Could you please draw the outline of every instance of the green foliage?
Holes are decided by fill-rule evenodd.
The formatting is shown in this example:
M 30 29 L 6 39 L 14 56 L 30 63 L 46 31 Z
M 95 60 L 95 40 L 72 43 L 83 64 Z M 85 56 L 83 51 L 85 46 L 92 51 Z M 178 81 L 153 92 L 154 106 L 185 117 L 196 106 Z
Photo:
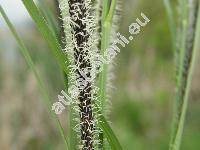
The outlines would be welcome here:
M 108 139 L 110 145 L 113 150 L 122 150 L 122 148 L 118 140 L 113 131 L 110 127 L 106 120 L 102 115 L 100 121 L 100 125 L 105 134 L 107 139 Z
M 67 58 L 62 51 L 62 49 L 55 35 L 52 31 L 51 29 L 42 15 L 39 11 L 37 7 L 32 0 L 23 0 L 23 2 L 27 10 L 37 26 L 38 29 L 45 39 L 50 47 L 54 55 L 57 59 L 57 60 L 61 67 L 65 72 L 67 75 L 68 71 L 67 68 L 68 62 Z
M 157 85 L 163 84 L 163 81 L 157 83 L 160 74 L 163 70 L 164 65 L 164 78 L 169 82 L 172 80 L 170 75 L 173 67 L 170 59 L 165 61 L 166 55 L 171 59 L 171 54 L 169 49 L 170 45 L 174 53 L 176 72 L 176 97 L 173 126 L 173 130 L 171 134 L 170 150 L 179 150 L 181 144 L 184 125 L 188 104 L 191 81 L 197 55 L 199 49 L 200 29 L 200 11 L 198 11 L 198 18 L 195 23 L 196 27 L 192 40 L 188 40 L 188 32 L 192 28 L 188 16 L 191 11 L 188 7 L 188 0 L 179 0 L 179 12 L 177 16 L 172 7 L 177 4 L 169 0 L 163 0 L 166 9 L 171 38 L 171 45 L 169 42 L 169 36 L 167 32 L 165 20 L 160 21 L 160 14 L 156 16 L 158 5 L 153 11 L 152 20 L 153 31 L 149 31 L 147 36 L 145 35 L 144 40 L 137 39 L 131 48 L 130 45 L 125 48 L 126 52 L 121 54 L 122 62 L 116 62 L 121 64 L 126 63 L 118 67 L 119 78 L 116 82 L 121 90 L 114 97 L 114 110 L 111 114 L 114 118 L 115 124 L 112 125 L 113 129 L 118 129 L 113 131 L 109 124 L 103 115 L 100 118 L 100 126 L 103 130 L 102 140 L 106 138 L 109 143 L 109 147 L 114 150 L 126 149 L 137 149 L 141 150 L 150 149 L 167 149 L 168 133 L 167 129 L 169 122 L 166 114 L 168 113 L 168 100 L 171 99 L 172 91 L 165 91 L 168 85 L 160 86 L 156 88 Z M 32 0 L 22 0 L 25 6 L 37 27 L 37 28 L 46 41 L 61 68 L 65 75 L 65 89 L 67 89 L 67 80 L 66 75 L 68 72 L 68 59 L 59 45 L 57 23 L 51 12 L 42 1 L 39 3 L 41 7 L 36 6 Z M 71 135 L 67 134 L 68 139 L 65 136 L 64 130 L 58 118 L 51 110 L 51 99 L 48 91 L 41 77 L 38 73 L 32 58 L 25 45 L 10 22 L 2 8 L 0 8 L 0 11 L 20 47 L 20 51 L 24 57 L 27 63 L 37 80 L 39 88 L 42 94 L 50 112 L 62 137 L 65 145 L 65 149 L 76 149 L 69 144 L 73 140 Z M 103 0 L 103 8 L 101 24 L 101 55 L 108 48 L 110 41 L 113 18 L 116 8 L 116 0 Z M 198 149 L 199 144 L 197 139 L 199 138 L 198 132 L 199 128 L 194 120 L 199 116 L 192 116 L 194 122 L 189 124 L 186 128 L 183 140 L 182 149 Z M 100 91 L 99 95 L 102 102 L 103 112 L 104 113 L 106 94 L 107 89 L 106 84 L 108 72 L 108 65 L 104 65 L 104 68 L 99 77 L 99 83 Z M 133 97 L 126 97 L 128 93 L 125 88 L 125 82 L 130 83 L 142 90 L 131 93 Z M 31 139 L 28 148 L 37 148 L 38 143 L 37 139 Z M 154 53 L 154 49 L 158 50 L 155 55 L 149 63 L 150 54 Z M 144 1 L 146 7 L 154 5 Z M 132 1 L 128 0 L 123 5 L 129 5 Z M 126 10 L 130 14 L 130 18 L 134 18 L 131 15 L 132 10 Z M 51 144 L 46 147 L 41 149 L 51 149 Z M 148 95 L 149 90 L 151 92 L 153 96 Z M 191 43 L 192 49 L 187 48 Z M 134 82 L 131 82 L 130 76 L 133 78 Z M 198 114 L 198 108 L 196 108 L 196 113 L 192 114 Z M 151 52 L 146 54 L 146 49 Z M 71 129 L 75 126 L 71 124 Z M 114 131 L 118 132 L 115 136 Z M 157 54 L 161 53 L 162 57 Z M 131 61 L 136 64 L 131 64 Z M 152 79 L 147 79 L 147 76 Z M 127 24 L 124 28 L 126 30 Z M 140 95 L 147 95 L 146 97 Z M 148 13 L 152 13 L 150 10 Z M 118 107 L 115 107 L 116 103 Z M 132 70 L 130 71 L 130 66 Z M 164 84 L 169 84 L 165 82 Z M 155 87 L 151 85 L 156 85 Z
M 63 139 L 67 150 L 69 149 L 68 147 L 68 143 L 65 136 L 64 131 L 59 120 L 55 114 L 51 109 L 51 101 L 45 86 L 40 76 L 37 72 L 35 66 L 29 53 L 23 42 L 17 33 L 13 26 L 9 20 L 2 7 L 0 5 L 0 11 L 10 30 L 18 43 L 20 47 L 20 50 L 26 61 L 28 65 L 33 72 L 35 77 L 37 80 L 39 88 L 44 97 L 45 103 L 47 104 L 49 111 L 50 112 L 53 119 L 55 119 L 57 127 L 58 128 Z

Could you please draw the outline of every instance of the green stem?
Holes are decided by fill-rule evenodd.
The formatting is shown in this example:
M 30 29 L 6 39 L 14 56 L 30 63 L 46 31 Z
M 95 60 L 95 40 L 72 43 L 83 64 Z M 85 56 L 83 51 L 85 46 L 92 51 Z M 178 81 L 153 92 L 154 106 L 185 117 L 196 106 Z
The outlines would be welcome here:
M 194 37 L 193 35 L 194 40 L 192 40 L 193 44 L 193 45 L 192 49 L 185 49 L 180 58 L 181 58 L 181 63 L 178 81 L 177 101 L 176 113 L 173 115 L 175 115 L 174 129 L 172 133 L 172 136 L 170 146 L 170 150 L 179 150 L 181 142 L 184 125 L 187 108 L 188 104 L 188 100 L 190 89 L 193 71 L 194 71 L 194 67 L 196 59 L 197 53 L 199 47 L 200 33 L 200 11 L 197 9 L 198 14 L 197 21 L 193 21 L 195 22 L 195 28 L 193 29 L 197 31 L 196 32 L 194 31 Z M 184 42 L 186 42 L 185 39 L 186 38 L 183 38 Z M 189 44 L 191 43 L 187 43 L 185 44 Z M 188 33 L 191 34 L 193 33 Z M 191 57 L 191 61 L 190 59 Z
M 112 21 L 113 18 L 116 5 L 116 0 L 104 0 L 103 2 L 102 19 L 101 29 L 102 33 L 101 40 L 101 54 L 104 55 L 104 53 L 108 47 L 109 46 L 111 33 Z M 102 107 L 102 111 L 103 115 L 105 113 L 104 108 L 105 108 L 106 94 L 106 85 L 108 70 L 108 64 L 104 64 L 103 66 L 103 70 L 100 74 L 99 77 L 100 83 L 99 81 L 100 95 L 100 100 L 102 104 L 101 109 Z M 104 135 L 102 132 L 99 136 L 100 138 L 100 142 L 104 150 Z M 111 6 L 110 4 L 111 2 Z
M 101 46 L 101 54 L 104 55 L 104 53 L 109 46 L 110 42 L 111 32 L 112 22 L 116 5 L 116 0 L 112 0 L 111 4 L 110 9 L 108 9 L 109 5 L 109 1 L 105 0 L 104 0 L 103 5 L 103 12 L 102 25 L 102 29 Z M 106 85 L 108 69 L 108 64 L 104 64 L 103 66 L 103 70 L 100 74 L 100 85 L 99 83 L 100 91 L 100 97 L 102 105 L 103 114 L 104 112 L 105 105 L 106 93 Z M 107 14 L 104 13 L 107 12 Z

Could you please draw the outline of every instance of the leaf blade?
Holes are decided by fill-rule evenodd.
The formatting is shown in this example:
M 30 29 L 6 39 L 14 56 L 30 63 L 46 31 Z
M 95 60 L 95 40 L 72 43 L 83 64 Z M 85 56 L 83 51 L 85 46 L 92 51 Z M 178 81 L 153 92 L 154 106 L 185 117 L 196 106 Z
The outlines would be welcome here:
M 100 121 L 100 126 L 102 130 L 103 130 L 108 141 L 110 145 L 113 150 L 122 150 L 122 148 L 118 140 L 110 126 L 106 120 L 104 116 L 101 116 Z
M 65 56 L 60 45 L 59 46 L 59 42 L 55 35 L 52 31 L 51 29 L 42 15 L 37 7 L 33 1 L 34 0 L 22 0 L 23 3 L 30 15 L 34 21 L 39 31 L 47 42 L 53 53 L 59 63 L 60 67 L 64 70 L 67 75 L 68 73 L 68 61 L 67 56 Z
M 21 40 L 14 27 L 7 16 L 0 4 L 0 12 L 8 26 L 10 30 L 20 47 L 20 51 L 24 57 L 26 61 L 32 72 L 33 72 L 36 79 L 38 83 L 39 89 L 40 89 L 43 96 L 48 106 L 48 109 L 52 117 L 56 122 L 56 125 L 59 130 L 60 133 L 63 139 L 65 144 L 66 150 L 69 150 L 68 145 L 68 143 L 64 133 L 64 129 L 63 129 L 61 124 L 59 120 L 55 114 L 51 109 L 51 101 L 47 91 L 44 89 L 46 89 L 42 80 L 41 79 L 41 78 L 37 72 L 35 66 L 31 57 L 25 45 L 22 40 Z

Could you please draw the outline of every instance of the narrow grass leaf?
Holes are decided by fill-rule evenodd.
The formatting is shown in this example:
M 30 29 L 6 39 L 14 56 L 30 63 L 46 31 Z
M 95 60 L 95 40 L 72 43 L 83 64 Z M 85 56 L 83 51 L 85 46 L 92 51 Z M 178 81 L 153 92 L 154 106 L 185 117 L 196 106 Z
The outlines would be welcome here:
M 58 35 L 59 31 L 58 23 L 55 16 L 50 8 L 47 3 L 48 2 L 43 1 L 45 0 L 40 0 L 39 2 L 38 0 L 40 11 L 41 13 L 42 11 L 42 15 L 46 17 L 45 18 L 47 22 L 50 27 L 52 32 L 54 32 L 55 36 L 56 34 L 58 39 L 59 39 Z
M 100 121 L 100 126 L 102 130 L 103 130 L 106 137 L 110 145 L 113 150 L 122 150 L 122 148 L 118 140 L 110 126 L 106 120 L 104 116 L 101 116 Z
M 166 9 L 168 19 L 170 31 L 171 33 L 171 41 L 173 48 L 174 52 L 176 49 L 176 26 L 174 14 L 170 0 L 162 0 L 164 1 L 164 5 Z
M 46 40 L 58 62 L 61 67 L 65 72 L 67 74 L 68 74 L 68 70 L 67 65 L 68 67 L 68 61 L 67 56 L 65 56 L 60 45 L 59 46 L 59 42 L 55 35 L 51 30 L 49 26 L 39 10 L 33 1 L 34 0 L 22 0 L 22 1 L 30 15 L 34 21 L 37 26 L 38 29 L 43 36 L 45 40 Z
M 51 109 L 51 101 L 47 91 L 41 78 L 37 72 L 35 66 L 29 53 L 23 42 L 20 38 L 13 26 L 9 19 L 8 18 L 2 7 L 0 5 L 0 12 L 3 17 L 9 28 L 16 40 L 20 47 L 20 51 L 24 57 L 26 61 L 32 72 L 33 72 L 36 79 L 38 83 L 39 88 L 41 92 L 44 97 L 45 102 L 48 106 L 48 109 L 51 114 L 52 118 L 56 121 L 56 125 L 59 130 L 62 137 L 64 141 L 66 150 L 69 150 L 68 145 L 68 143 L 64 133 L 64 129 L 63 129 L 59 120 L 55 114 Z

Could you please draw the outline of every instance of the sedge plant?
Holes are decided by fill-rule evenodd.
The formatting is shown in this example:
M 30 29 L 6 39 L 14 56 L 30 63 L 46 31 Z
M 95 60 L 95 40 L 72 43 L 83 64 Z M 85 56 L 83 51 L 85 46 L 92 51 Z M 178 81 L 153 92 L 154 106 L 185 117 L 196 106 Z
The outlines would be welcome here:
M 60 0 L 59 3 L 62 15 L 66 46 L 63 51 L 60 45 L 58 38 L 56 34 L 55 28 L 52 24 L 51 19 L 42 12 L 33 0 L 22 0 L 23 3 L 36 25 L 39 31 L 48 44 L 57 61 L 64 73 L 68 77 L 66 85 L 66 88 L 69 88 L 68 92 L 73 89 L 72 87 L 81 81 L 82 84 L 78 84 L 78 88 L 77 95 L 73 95 L 74 102 L 70 107 L 70 120 L 75 120 L 77 124 L 71 124 L 71 129 L 75 130 L 76 136 L 79 140 L 72 141 L 71 134 L 67 134 L 65 132 L 58 118 L 51 109 L 52 102 L 46 89 L 45 85 L 37 71 L 30 55 L 25 45 L 9 20 L 1 6 L 1 13 L 9 28 L 18 42 L 21 51 L 30 68 L 33 72 L 38 82 L 39 88 L 43 94 L 45 100 L 47 100 L 48 108 L 56 122 L 61 135 L 63 138 L 65 145 L 65 149 L 81 149 L 86 150 L 99 149 L 103 149 L 104 142 L 99 138 L 102 133 L 108 142 L 111 149 L 121 149 L 119 142 L 102 113 L 104 109 L 101 104 L 104 103 L 104 97 L 99 98 L 99 92 L 96 79 L 95 81 L 96 72 L 98 72 L 99 68 L 93 61 L 97 58 L 95 54 L 99 55 L 98 44 L 101 43 L 101 49 L 104 50 L 109 46 L 110 36 L 113 16 L 115 12 L 116 1 L 114 0 L 109 2 L 106 6 L 104 5 L 100 9 L 96 10 L 95 7 L 90 0 L 83 0 L 79 1 L 69 0 Z M 105 80 L 100 81 L 101 89 L 105 83 Z M 101 19 L 102 28 L 97 26 Z M 104 17 L 105 21 L 102 21 L 102 14 Z M 95 19 L 96 15 L 97 15 L 99 19 Z M 105 77 L 106 72 L 102 73 Z M 100 2 L 96 2 L 99 6 Z M 88 84 L 85 79 L 87 77 Z M 106 13 L 103 12 L 107 9 Z
M 107 121 L 107 111 L 106 111 L 109 87 L 108 86 L 110 69 L 111 65 L 106 63 L 101 67 L 96 62 L 99 57 L 105 54 L 106 50 L 113 41 L 114 37 L 112 33 L 116 30 L 115 23 L 118 19 L 117 12 L 118 0 L 97 0 L 93 1 L 89 0 L 59 0 L 58 3 L 62 20 L 62 25 L 64 32 L 64 47 L 60 45 L 58 30 L 49 10 L 40 8 L 46 4 L 41 2 L 39 7 L 35 4 L 33 0 L 22 0 L 23 3 L 33 20 L 37 28 L 48 44 L 49 47 L 65 76 L 65 91 L 72 96 L 74 102 L 70 104 L 69 119 L 70 130 L 66 133 L 60 121 L 51 108 L 53 102 L 50 97 L 47 89 L 33 62 L 28 50 L 8 18 L 2 7 L 0 7 L 0 12 L 19 45 L 22 54 L 37 80 L 39 88 L 47 105 L 52 118 L 55 120 L 57 127 L 64 142 L 64 146 L 66 150 L 82 149 L 83 150 L 106 149 L 121 150 L 122 148 L 116 136 Z M 191 81 L 198 49 L 199 49 L 200 31 L 200 0 L 178 0 L 178 11 L 176 20 L 172 6 L 169 0 L 164 0 L 168 16 L 172 42 L 172 47 L 175 53 L 176 73 L 176 93 L 173 117 L 173 129 L 171 133 L 171 138 L 169 146 L 169 150 L 179 150 L 180 148 L 183 131 L 189 96 Z M 73 93 L 74 89 L 76 89 L 76 93 Z

